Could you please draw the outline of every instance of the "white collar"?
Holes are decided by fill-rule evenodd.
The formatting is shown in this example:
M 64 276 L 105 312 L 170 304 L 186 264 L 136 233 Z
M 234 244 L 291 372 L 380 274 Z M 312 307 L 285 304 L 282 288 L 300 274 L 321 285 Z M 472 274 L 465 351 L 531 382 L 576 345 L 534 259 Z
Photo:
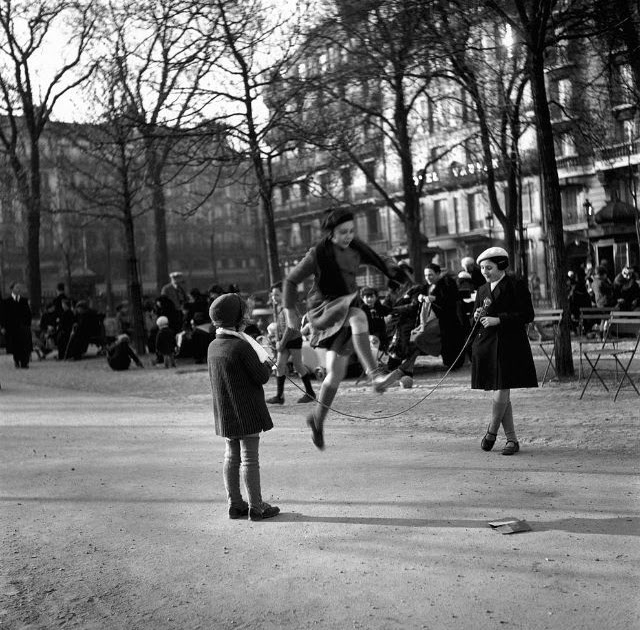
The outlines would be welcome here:
M 267 361 L 270 357 L 266 350 L 254 339 L 245 333 L 222 327 L 218 327 L 216 330 L 216 336 L 223 334 L 234 336 L 239 338 L 249 343 L 261 362 Z

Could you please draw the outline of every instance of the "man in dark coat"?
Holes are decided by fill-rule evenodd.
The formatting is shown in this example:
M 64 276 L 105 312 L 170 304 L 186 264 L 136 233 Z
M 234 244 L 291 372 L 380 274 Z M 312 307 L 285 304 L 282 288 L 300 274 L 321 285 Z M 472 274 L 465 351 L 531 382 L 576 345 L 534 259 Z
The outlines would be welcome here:
M 460 298 L 456 281 L 448 275 L 443 273 L 439 265 L 432 263 L 425 267 L 424 274 L 426 283 L 422 290 L 423 297 L 421 301 L 428 301 L 438 319 L 440 327 L 442 361 L 445 366 L 457 369 L 463 365 L 465 356 L 461 353 L 464 343 L 463 329 L 459 314 L 459 306 Z
M 10 285 L 11 295 L 4 300 L 2 311 L 2 325 L 6 339 L 7 353 L 12 353 L 15 367 L 25 369 L 29 367 L 30 356 L 33 348 L 31 331 L 32 315 L 28 300 L 24 296 L 25 288 L 20 282 L 14 282 Z

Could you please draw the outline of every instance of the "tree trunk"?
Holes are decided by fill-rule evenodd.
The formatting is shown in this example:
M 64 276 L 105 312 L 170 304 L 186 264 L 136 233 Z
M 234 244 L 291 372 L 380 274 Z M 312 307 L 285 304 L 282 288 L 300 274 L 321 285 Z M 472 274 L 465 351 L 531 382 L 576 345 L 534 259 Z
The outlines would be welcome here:
M 169 272 L 166 215 L 166 200 L 162 183 L 162 166 L 159 161 L 154 148 L 148 146 L 147 151 L 148 174 L 147 185 L 150 189 L 152 202 L 154 221 L 155 249 L 155 279 L 157 294 L 168 281 Z
M 419 193 L 416 186 L 414 165 L 409 126 L 402 75 L 398 74 L 396 81 L 394 112 L 394 120 L 396 126 L 402 177 L 404 204 L 403 219 L 407 241 L 407 247 L 410 263 L 414 270 L 414 277 L 418 280 L 422 278 L 423 263 L 422 248 L 429 241 L 421 222 Z
M 35 319 L 40 313 L 42 296 L 40 261 L 40 245 L 39 241 L 41 214 L 40 156 L 38 142 L 32 140 L 30 144 L 30 168 L 27 175 L 16 155 L 10 156 L 10 161 L 18 184 L 21 201 L 26 212 L 27 225 L 26 232 L 27 245 L 26 250 L 27 257 L 26 278 L 32 313 Z
M 138 354 L 144 354 L 146 351 L 146 334 L 144 325 L 144 321 L 142 301 L 142 289 L 139 276 L 138 264 L 136 253 L 133 216 L 129 199 L 125 192 L 125 208 L 123 208 L 123 221 L 125 236 L 127 283 L 133 321 L 133 340 L 135 349 Z
M 261 191 L 260 197 L 264 221 L 264 235 L 267 254 L 267 265 L 269 277 L 269 284 L 271 285 L 281 280 L 281 271 L 278 257 L 277 242 L 275 227 L 273 207 L 271 197 L 268 192 Z
M 566 286 L 567 270 L 562 217 L 560 187 L 556 163 L 551 120 L 546 92 L 544 69 L 544 57 L 542 51 L 532 50 L 529 67 L 536 124 L 539 158 L 543 182 L 544 207 L 549 245 L 547 249 L 552 308 L 562 308 L 564 315 L 560 326 L 555 352 L 558 377 L 570 377 L 574 375 L 574 369 L 571 345 L 569 308 Z

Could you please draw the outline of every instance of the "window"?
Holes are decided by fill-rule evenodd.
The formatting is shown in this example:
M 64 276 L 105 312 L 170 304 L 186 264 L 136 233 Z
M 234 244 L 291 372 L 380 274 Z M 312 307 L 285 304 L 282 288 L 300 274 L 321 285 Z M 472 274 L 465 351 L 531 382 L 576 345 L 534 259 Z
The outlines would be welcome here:
M 572 186 L 561 189 L 561 202 L 563 221 L 567 224 L 573 224 L 579 222 L 580 218 L 578 203 L 578 199 L 577 188 Z
M 281 195 L 282 203 L 283 205 L 289 202 L 290 196 L 290 190 L 287 186 L 283 186 L 281 189 Z
M 379 215 L 377 210 L 373 210 L 366 214 L 367 234 L 367 239 L 373 241 L 382 240 Z
M 372 190 L 373 186 L 371 180 L 375 178 L 375 160 L 367 160 L 364 162 L 365 180 L 365 186 L 367 191 Z
M 564 133 L 557 137 L 555 141 L 556 147 L 556 151 L 557 157 L 564 157 L 575 156 L 577 153 L 576 148 L 575 141 L 572 134 L 568 133 Z
M 621 64 L 614 69 L 611 79 L 612 93 L 612 105 L 615 106 L 627 105 L 635 103 L 634 92 L 635 83 L 630 65 L 626 64 Z
M 637 128 L 636 121 L 632 118 L 622 120 L 616 120 L 615 132 L 617 141 L 625 143 L 631 143 L 636 139 L 637 133 Z
M 484 212 L 484 206 L 481 193 L 471 193 L 467 195 L 467 201 L 469 220 L 469 226 L 471 230 L 481 229 L 485 227 Z
M 435 231 L 436 235 L 444 235 L 449 234 L 449 230 L 448 221 L 446 200 L 434 200 Z
M 571 100 L 572 96 L 572 85 L 570 79 L 563 79 L 558 81 L 558 103 L 564 110 L 570 107 Z
M 319 174 L 319 181 L 320 187 L 322 191 L 329 191 L 330 185 L 330 174 L 327 172 L 323 172 Z

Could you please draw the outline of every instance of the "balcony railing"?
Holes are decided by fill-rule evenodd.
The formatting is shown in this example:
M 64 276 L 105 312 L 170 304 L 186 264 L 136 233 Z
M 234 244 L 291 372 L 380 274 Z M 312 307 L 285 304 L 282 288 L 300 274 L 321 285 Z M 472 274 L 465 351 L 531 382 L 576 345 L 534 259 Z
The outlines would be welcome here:
M 640 153 L 640 140 L 635 140 L 630 142 L 621 143 L 596 151 L 597 159 L 604 161 L 611 161 L 623 158 Z
M 579 155 L 570 155 L 566 156 L 560 156 L 556 158 L 556 164 L 558 169 L 575 169 L 580 167 L 587 166 L 591 162 L 591 158 L 589 156 Z

